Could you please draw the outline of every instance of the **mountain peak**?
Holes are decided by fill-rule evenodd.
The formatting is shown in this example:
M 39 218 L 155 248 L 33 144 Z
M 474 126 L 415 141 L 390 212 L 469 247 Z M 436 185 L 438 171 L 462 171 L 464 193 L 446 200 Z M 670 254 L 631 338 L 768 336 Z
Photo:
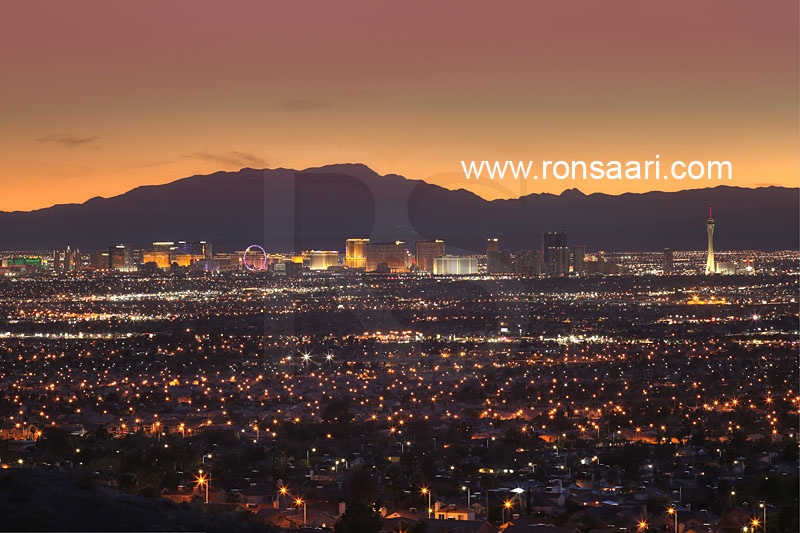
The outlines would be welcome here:
M 449 249 L 482 254 L 487 237 L 500 237 L 504 250 L 538 249 L 542 231 L 566 231 L 569 243 L 583 242 L 589 250 L 617 250 L 704 249 L 706 242 L 705 217 L 709 200 L 713 202 L 717 224 L 715 238 L 718 249 L 795 249 L 800 238 L 796 222 L 798 215 L 797 189 L 721 187 L 674 192 L 586 195 L 575 187 L 558 194 L 533 193 L 514 201 L 500 200 L 488 201 L 465 190 L 451 190 L 393 174 L 382 176 L 361 163 L 342 163 L 304 169 L 245 169 L 184 178 L 164 185 L 143 186 L 113 198 L 94 198 L 86 203 L 55 206 L 30 212 L 0 213 L 0 249 L 59 249 L 69 243 L 83 250 L 103 250 L 113 243 L 125 242 L 143 246 L 158 240 L 198 239 L 213 242 L 215 250 L 240 250 L 255 242 L 277 252 L 316 249 L 342 250 L 347 237 L 364 237 L 379 241 L 405 240 L 413 250 L 413 241 L 444 238 Z
M 325 172 L 347 174 L 358 176 L 365 174 L 377 176 L 378 174 L 368 166 L 362 163 L 337 163 L 333 164 L 329 164 L 318 167 L 310 167 L 303 170 L 300 172 Z
M 577 188 L 571 188 L 565 190 L 561 193 L 560 197 L 567 199 L 574 198 L 582 198 L 587 196 Z

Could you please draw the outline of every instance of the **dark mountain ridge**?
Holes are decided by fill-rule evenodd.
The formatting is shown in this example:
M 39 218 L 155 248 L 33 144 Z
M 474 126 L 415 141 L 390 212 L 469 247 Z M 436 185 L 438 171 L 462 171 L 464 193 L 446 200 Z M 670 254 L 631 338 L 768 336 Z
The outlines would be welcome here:
M 757 249 L 798 249 L 800 204 L 797 188 L 767 187 L 752 189 L 728 186 L 672 192 L 625 193 L 617 196 L 599 193 L 586 195 L 574 188 L 557 195 L 537 192 L 517 199 L 488 201 L 463 189 L 453 190 L 392 174 L 381 176 L 362 164 L 340 164 L 297 171 L 290 169 L 252 169 L 193 176 L 162 185 L 142 186 L 112 198 L 93 198 L 84 203 L 60 205 L 28 212 L 0 212 L 0 250 L 56 249 L 70 246 L 84 250 L 103 249 L 111 244 L 130 243 L 143 247 L 156 240 L 199 239 L 213 242 L 216 249 L 240 249 L 256 242 L 271 250 L 343 249 L 347 237 L 368 237 L 375 241 L 444 238 L 450 251 L 483 252 L 486 238 L 499 237 L 503 248 L 513 250 L 539 248 L 543 231 L 566 231 L 569 244 L 585 244 L 587 250 L 632 251 L 705 248 L 707 205 L 712 202 L 716 221 L 715 246 L 718 250 Z

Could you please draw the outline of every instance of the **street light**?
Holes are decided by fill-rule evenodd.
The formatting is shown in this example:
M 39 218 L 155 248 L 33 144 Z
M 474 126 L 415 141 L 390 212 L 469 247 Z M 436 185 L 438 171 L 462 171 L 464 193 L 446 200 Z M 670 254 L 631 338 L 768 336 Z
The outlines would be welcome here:
M 648 526 L 647 521 L 643 519 L 638 522 L 638 531 L 643 531 L 647 530 Z
M 204 474 L 202 468 L 197 476 L 195 481 L 198 486 L 205 486 L 205 503 L 208 504 L 209 502 L 209 493 L 210 475 Z
M 280 500 L 281 496 L 285 496 L 284 497 L 288 495 L 288 489 L 285 485 L 280 485 L 279 488 L 277 496 L 277 508 L 280 509 L 281 505 Z
M 767 512 L 766 505 L 763 501 L 758 505 L 762 508 L 763 512 L 763 531 L 766 533 L 767 527 Z
M 303 508 L 303 522 L 304 528 L 307 524 L 307 515 L 306 502 L 301 498 L 299 497 L 295 499 L 295 505 L 304 507 Z
M 671 507 L 667 509 L 667 513 L 670 515 L 674 516 L 674 533 L 678 533 L 678 513 L 676 508 L 675 507 Z
M 467 492 L 467 509 L 469 509 L 471 504 L 471 491 L 469 486 L 468 485 L 464 485 L 461 489 Z
M 315 453 L 316 452 L 316 448 L 312 448 L 311 450 L 307 450 L 307 466 L 310 467 L 310 453 L 313 452 Z
M 513 502 L 509 500 L 506 500 L 503 505 L 502 512 L 502 523 L 504 524 L 506 523 L 505 516 L 505 512 L 508 508 L 509 510 L 513 508 Z
M 733 509 L 732 508 L 733 497 L 736 495 L 735 491 L 731 491 L 729 499 L 729 509 Z
M 423 496 L 427 495 L 428 499 L 428 517 L 430 520 L 432 511 L 431 502 L 431 491 L 426 487 L 422 487 L 421 489 L 421 493 Z

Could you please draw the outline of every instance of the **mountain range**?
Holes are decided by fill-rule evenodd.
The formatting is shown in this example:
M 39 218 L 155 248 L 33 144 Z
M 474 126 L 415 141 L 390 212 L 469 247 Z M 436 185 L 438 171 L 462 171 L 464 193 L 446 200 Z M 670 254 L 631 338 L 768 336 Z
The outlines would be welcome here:
M 143 246 L 158 240 L 205 240 L 213 243 L 215 250 L 238 250 L 255 243 L 276 251 L 319 249 L 343 251 L 346 237 L 363 237 L 378 241 L 444 239 L 450 252 L 483 252 L 488 237 L 499 237 L 503 250 L 540 249 L 542 231 L 561 231 L 567 233 L 568 244 L 584 244 L 587 251 L 654 251 L 669 247 L 678 250 L 703 250 L 706 246 L 706 221 L 709 203 L 713 204 L 716 224 L 715 243 L 716 250 L 773 249 L 799 249 L 800 196 L 798 188 L 766 187 L 752 189 L 726 186 L 670 192 L 585 195 L 575 188 L 556 195 L 536 192 L 516 199 L 488 201 L 464 189 L 452 190 L 393 174 L 381 176 L 362 164 L 338 164 L 298 171 L 290 169 L 252 169 L 193 176 L 162 185 L 139 187 L 116 197 L 91 199 L 81 204 L 58 205 L 29 212 L 0 212 L 0 250 L 37 250 L 71 247 L 95 251 L 120 242 Z

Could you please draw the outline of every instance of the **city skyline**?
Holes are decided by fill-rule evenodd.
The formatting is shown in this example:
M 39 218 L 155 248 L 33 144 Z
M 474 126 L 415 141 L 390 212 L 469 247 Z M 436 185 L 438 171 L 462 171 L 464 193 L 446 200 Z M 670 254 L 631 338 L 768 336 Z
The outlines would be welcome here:
M 800 5 L 797 0 L 701 2 L 474 0 L 455 2 L 141 0 L 135 3 L 41 1 L 6 5 L 0 18 L 0 162 L 0 531 L 202 531 L 218 533 L 800 533 L 800 395 L 798 378 L 800 255 Z
M 724 184 L 747 187 L 797 184 L 798 102 L 797 2 L 780 0 L 767 9 L 751 2 L 727 2 L 723 9 L 688 1 L 647 5 L 631 0 L 618 0 L 612 5 L 510 2 L 487 11 L 481 1 L 460 2 L 458 7 L 420 3 L 399 7 L 369 3 L 315 5 L 312 18 L 302 5 L 240 2 L 237 9 L 208 2 L 141 3 L 112 7 L 97 1 L 67 6 L 50 2 L 46 16 L 27 3 L 8 7 L 0 24 L 4 68 L 2 146 L 4 190 L 0 210 L 27 210 L 115 195 L 140 185 L 164 183 L 182 176 L 249 167 L 305 168 L 340 162 L 362 162 L 384 174 L 393 172 L 452 188 L 464 187 L 487 199 L 516 197 L 533 192 L 557 193 L 576 185 L 586 192 L 622 193 L 709 186 L 709 182 L 580 182 L 466 181 L 461 171 L 460 160 L 648 160 L 659 154 L 662 159 L 731 160 L 735 177 Z

